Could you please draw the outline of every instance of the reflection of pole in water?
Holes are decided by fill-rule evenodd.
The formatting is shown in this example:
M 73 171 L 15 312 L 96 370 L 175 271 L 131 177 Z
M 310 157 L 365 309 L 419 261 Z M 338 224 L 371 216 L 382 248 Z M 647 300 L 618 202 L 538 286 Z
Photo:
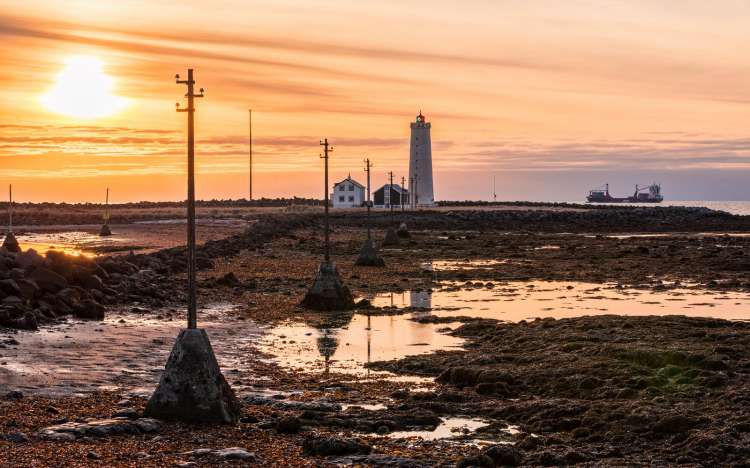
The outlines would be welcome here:
M 372 336 L 371 323 L 371 317 L 369 313 L 367 315 L 367 326 L 366 330 L 367 342 L 367 362 L 368 366 L 366 366 L 366 371 L 368 379 L 370 375 L 370 370 L 369 365 L 371 361 L 371 340 Z

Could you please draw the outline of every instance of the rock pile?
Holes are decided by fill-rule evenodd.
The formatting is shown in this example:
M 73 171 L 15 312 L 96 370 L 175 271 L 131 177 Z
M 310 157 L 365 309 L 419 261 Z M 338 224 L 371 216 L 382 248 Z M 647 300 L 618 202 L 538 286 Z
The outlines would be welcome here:
M 21 253 L 12 253 L 0 248 L 0 326 L 25 329 L 36 329 L 39 323 L 49 322 L 62 315 L 72 315 L 86 319 L 103 319 L 105 310 L 104 304 L 112 303 L 120 292 L 112 288 L 119 283 L 105 268 L 85 257 L 74 257 L 51 251 L 44 258 L 32 250 Z
M 48 440 L 63 441 L 71 441 L 85 437 L 108 437 L 123 434 L 130 434 L 153 433 L 158 432 L 161 427 L 160 423 L 155 419 L 141 418 L 133 420 L 126 418 L 111 418 L 113 419 L 93 420 L 79 423 L 77 422 L 71 422 L 48 427 L 41 430 L 37 433 L 37 437 Z

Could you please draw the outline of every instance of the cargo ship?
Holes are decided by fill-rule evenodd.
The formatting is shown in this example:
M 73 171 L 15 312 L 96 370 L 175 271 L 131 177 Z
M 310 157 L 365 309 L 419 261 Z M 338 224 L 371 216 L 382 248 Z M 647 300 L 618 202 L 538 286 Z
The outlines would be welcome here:
M 604 188 L 599 188 L 591 190 L 586 198 L 589 203 L 659 203 L 663 201 L 663 197 L 661 194 L 661 185 L 654 183 L 647 186 L 642 186 L 636 185 L 634 194 L 629 197 L 613 197 L 609 192 L 609 184 L 605 184 Z

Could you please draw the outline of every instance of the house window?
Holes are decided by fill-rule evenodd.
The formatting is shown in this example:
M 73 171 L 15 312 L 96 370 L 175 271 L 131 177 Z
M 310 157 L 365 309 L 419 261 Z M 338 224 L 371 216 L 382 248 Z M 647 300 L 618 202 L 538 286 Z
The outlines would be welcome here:
M 349 196 L 348 199 L 349 197 L 349 202 L 354 202 L 354 196 Z
M 352 185 L 347 186 L 349 187 L 349 191 L 353 191 L 354 190 L 354 186 Z
M 345 186 L 344 185 L 340 185 L 339 188 L 340 191 L 344 191 L 345 190 Z
M 339 202 L 344 202 L 345 200 L 345 196 L 339 196 Z

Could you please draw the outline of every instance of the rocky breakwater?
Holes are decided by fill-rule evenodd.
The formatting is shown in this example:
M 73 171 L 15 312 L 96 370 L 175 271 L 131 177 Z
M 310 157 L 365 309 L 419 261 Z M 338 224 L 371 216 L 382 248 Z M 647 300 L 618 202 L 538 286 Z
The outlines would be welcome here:
M 706 208 L 690 207 L 594 207 L 579 205 L 576 210 L 561 210 L 554 206 L 533 209 L 455 210 L 428 210 L 399 213 L 397 218 L 415 230 L 488 230 L 544 232 L 599 233 L 640 232 L 699 232 L 750 231 L 750 216 L 740 216 Z M 332 222 L 334 226 L 366 227 L 368 220 L 362 212 L 332 213 Z M 390 226 L 389 213 L 373 213 L 371 221 L 379 230 Z
M 110 302 L 117 293 L 106 285 L 110 275 L 100 266 L 86 257 L 74 257 L 50 251 L 44 258 L 33 250 L 15 254 L 0 249 L 0 326 L 24 329 L 36 329 L 40 323 L 50 322 L 60 316 L 71 315 L 88 319 L 103 319 L 105 308 L 103 304 Z
M 178 247 L 147 254 L 92 258 L 66 255 L 60 252 L 50 251 L 43 257 L 32 249 L 22 253 L 12 253 L 0 248 L 0 327 L 34 330 L 41 324 L 52 323 L 60 317 L 70 315 L 84 319 L 103 320 L 106 305 L 134 304 L 158 307 L 184 301 L 184 282 L 178 275 L 186 270 L 186 258 L 185 247 Z M 317 215 L 271 215 L 264 217 L 243 233 L 200 245 L 197 250 L 197 266 L 199 270 L 212 268 L 214 258 L 235 256 L 243 250 L 259 248 L 268 241 L 315 222 Z
M 154 276 L 151 272 L 141 270 L 125 258 L 115 259 L 106 258 L 98 261 L 82 256 L 70 256 L 53 250 L 42 256 L 32 249 L 21 253 L 11 253 L 0 249 L 0 326 L 22 329 L 36 329 L 41 324 L 52 323 L 60 317 L 70 315 L 84 319 L 100 320 L 104 318 L 106 305 L 122 302 L 132 291 L 139 290 L 138 298 L 166 296 L 164 292 L 153 284 Z

